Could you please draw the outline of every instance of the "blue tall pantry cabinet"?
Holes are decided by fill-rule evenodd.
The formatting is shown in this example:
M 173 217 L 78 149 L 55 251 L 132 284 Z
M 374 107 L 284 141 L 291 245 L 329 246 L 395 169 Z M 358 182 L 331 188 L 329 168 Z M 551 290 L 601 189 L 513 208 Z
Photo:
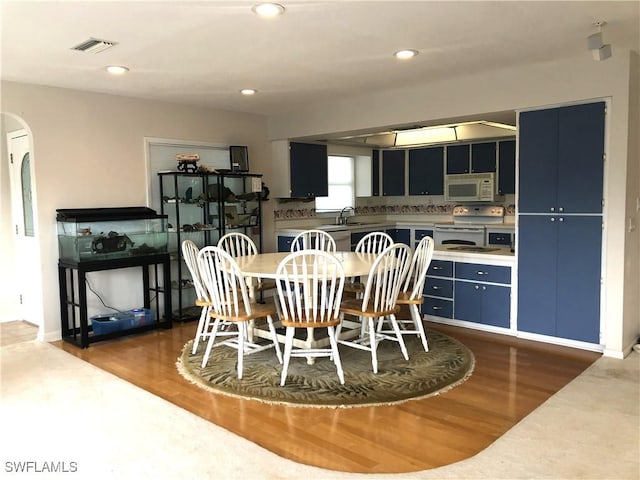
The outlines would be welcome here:
M 594 103 L 520 113 L 519 123 L 518 276 L 518 330 L 595 344 L 599 343 L 602 236 L 602 221 L 605 103 Z

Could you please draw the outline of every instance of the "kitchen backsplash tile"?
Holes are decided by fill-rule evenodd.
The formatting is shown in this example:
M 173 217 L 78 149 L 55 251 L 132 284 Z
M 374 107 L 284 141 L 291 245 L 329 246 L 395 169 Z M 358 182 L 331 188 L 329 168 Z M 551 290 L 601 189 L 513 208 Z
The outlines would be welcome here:
M 355 207 L 355 215 L 391 215 L 406 214 L 410 215 L 421 214 L 431 214 L 452 215 L 452 210 L 454 205 L 450 204 L 426 204 L 410 205 L 404 204 L 402 205 L 364 205 Z M 274 211 L 274 220 L 295 220 L 316 217 L 316 211 L 314 207 L 309 208 L 306 204 L 293 204 L 288 203 L 286 208 L 276 208 Z M 515 205 L 505 205 L 505 215 L 515 215 Z

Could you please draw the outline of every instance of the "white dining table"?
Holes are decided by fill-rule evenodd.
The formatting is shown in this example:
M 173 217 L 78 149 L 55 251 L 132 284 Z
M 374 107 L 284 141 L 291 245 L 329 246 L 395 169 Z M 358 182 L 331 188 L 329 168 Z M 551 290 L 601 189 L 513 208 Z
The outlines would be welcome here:
M 235 259 L 244 275 L 251 278 L 262 278 L 275 279 L 278 266 L 281 262 L 291 252 L 278 252 L 276 253 L 268 253 L 237 257 Z M 367 275 L 374 261 L 377 256 L 375 254 L 355 252 L 341 252 L 333 253 L 340 261 L 344 269 L 346 278 Z
M 276 279 L 277 267 L 290 252 L 276 252 L 237 257 L 235 259 L 242 273 L 249 279 Z M 377 254 L 341 251 L 333 254 L 340 260 L 345 272 L 345 278 L 367 276 L 377 256 Z M 327 346 L 330 342 L 327 335 L 320 338 L 315 338 L 314 329 L 310 328 L 307 332 L 306 338 L 294 338 L 294 346 L 305 348 L 321 348 Z M 260 338 L 271 339 L 271 335 L 267 328 L 263 329 L 259 324 L 252 329 L 252 335 Z M 349 329 L 345 330 L 341 336 L 342 339 L 348 339 L 360 335 L 359 324 L 354 324 Z M 280 343 L 285 343 L 285 335 L 278 332 L 277 336 Z M 314 357 L 308 357 L 308 363 L 313 363 Z M 275 293 L 277 305 L 277 292 L 276 295 Z

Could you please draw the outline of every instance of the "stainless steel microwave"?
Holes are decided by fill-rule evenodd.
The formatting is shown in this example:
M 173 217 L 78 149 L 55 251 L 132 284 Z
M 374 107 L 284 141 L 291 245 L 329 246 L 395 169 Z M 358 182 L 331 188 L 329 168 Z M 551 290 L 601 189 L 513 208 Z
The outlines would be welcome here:
M 499 197 L 496 192 L 495 177 L 495 173 L 490 172 L 486 173 L 450 174 L 445 176 L 445 200 L 449 201 L 464 202 L 472 202 L 485 201 L 489 202 L 496 201 Z

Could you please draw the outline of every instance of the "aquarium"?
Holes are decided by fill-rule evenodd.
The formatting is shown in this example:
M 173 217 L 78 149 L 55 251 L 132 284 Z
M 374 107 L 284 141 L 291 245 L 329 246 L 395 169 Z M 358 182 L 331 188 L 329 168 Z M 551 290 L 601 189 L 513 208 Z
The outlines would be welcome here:
M 60 260 L 75 262 L 105 260 L 136 256 L 162 254 L 167 252 L 168 235 L 167 230 L 167 216 L 157 214 L 154 210 L 144 207 L 113 207 L 115 208 L 57 209 L 57 230 Z

